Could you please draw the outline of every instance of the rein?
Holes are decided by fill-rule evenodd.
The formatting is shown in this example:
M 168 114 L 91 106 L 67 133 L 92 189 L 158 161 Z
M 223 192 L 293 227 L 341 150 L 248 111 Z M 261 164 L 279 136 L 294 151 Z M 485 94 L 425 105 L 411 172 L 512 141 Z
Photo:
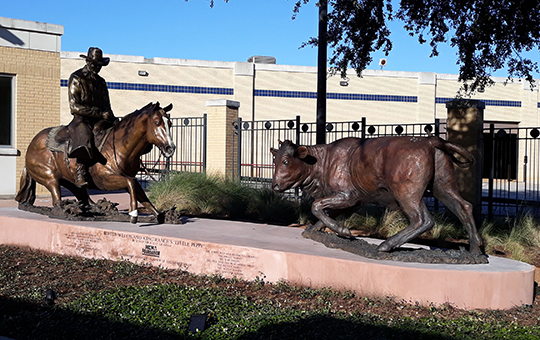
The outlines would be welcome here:
M 140 160 L 140 164 L 141 168 L 145 171 L 146 175 L 147 175 L 155 182 L 159 181 L 155 179 L 151 174 L 148 169 L 144 164 L 142 160 Z M 161 156 L 161 152 L 157 160 L 152 167 L 152 169 L 156 167 L 155 166 L 158 162 Z
M 112 131 L 112 135 L 113 139 L 112 141 L 113 147 L 113 152 L 116 165 L 119 170 L 120 170 L 122 176 L 133 178 L 136 178 L 132 176 L 128 176 L 125 172 L 125 171 L 120 165 L 117 159 L 117 155 L 115 141 L 115 131 Z M 114 127 L 113 128 L 114 130 Z

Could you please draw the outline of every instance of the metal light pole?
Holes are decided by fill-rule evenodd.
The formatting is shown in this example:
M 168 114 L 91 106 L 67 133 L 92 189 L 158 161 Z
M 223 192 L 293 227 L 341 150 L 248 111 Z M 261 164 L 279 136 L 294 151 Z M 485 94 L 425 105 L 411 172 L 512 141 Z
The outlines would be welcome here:
M 326 80 L 327 72 L 327 22 L 328 24 L 327 15 L 327 0 L 321 0 L 319 3 L 319 10 L 318 55 L 317 91 L 317 104 L 316 127 L 316 144 L 326 144 L 326 110 L 327 88 Z

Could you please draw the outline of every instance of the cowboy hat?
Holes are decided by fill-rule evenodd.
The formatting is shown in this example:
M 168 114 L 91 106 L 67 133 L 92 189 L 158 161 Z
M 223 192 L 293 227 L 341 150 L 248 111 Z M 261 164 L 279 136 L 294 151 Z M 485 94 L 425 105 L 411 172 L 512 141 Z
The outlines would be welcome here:
M 97 65 L 102 66 L 106 66 L 110 63 L 110 58 L 107 57 L 103 58 L 103 53 L 101 49 L 96 47 L 90 47 L 88 51 L 87 55 L 85 55 L 81 54 L 80 57 L 84 58 L 88 61 L 90 61 Z

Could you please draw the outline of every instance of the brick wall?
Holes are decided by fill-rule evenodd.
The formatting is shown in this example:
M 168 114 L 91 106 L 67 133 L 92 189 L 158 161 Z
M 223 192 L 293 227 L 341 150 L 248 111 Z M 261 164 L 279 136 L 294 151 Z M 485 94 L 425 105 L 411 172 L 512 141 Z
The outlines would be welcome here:
M 17 189 L 19 182 L 19 177 L 25 162 L 26 150 L 30 142 L 37 132 L 47 127 L 59 125 L 60 119 L 60 57 L 59 53 L 7 47 L 0 47 L 0 73 L 11 75 L 15 75 L 15 147 L 21 152 L 21 156 L 17 158 Z M 37 195 L 49 194 L 43 186 L 37 185 Z
M 234 147 L 232 139 L 232 123 L 238 119 L 238 114 L 240 103 L 236 101 L 226 100 L 215 100 L 206 102 L 207 109 L 208 125 L 207 129 L 208 133 L 207 155 L 207 173 L 222 175 L 230 179 L 234 175 L 237 153 L 237 148 Z

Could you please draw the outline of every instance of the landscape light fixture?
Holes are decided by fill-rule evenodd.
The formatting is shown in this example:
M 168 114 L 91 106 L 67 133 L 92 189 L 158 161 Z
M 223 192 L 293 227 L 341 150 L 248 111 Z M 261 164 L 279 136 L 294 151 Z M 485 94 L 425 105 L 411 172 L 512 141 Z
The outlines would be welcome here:
M 45 300 L 48 305 L 54 305 L 57 298 L 56 292 L 54 290 L 50 289 L 49 288 L 46 292 Z
M 201 332 L 205 330 L 205 328 L 207 316 L 206 314 L 195 314 L 190 317 L 190 321 L 188 329 L 190 332 L 195 333 Z
M 148 72 L 143 70 L 139 70 L 138 73 L 139 76 L 148 76 L 149 74 Z

